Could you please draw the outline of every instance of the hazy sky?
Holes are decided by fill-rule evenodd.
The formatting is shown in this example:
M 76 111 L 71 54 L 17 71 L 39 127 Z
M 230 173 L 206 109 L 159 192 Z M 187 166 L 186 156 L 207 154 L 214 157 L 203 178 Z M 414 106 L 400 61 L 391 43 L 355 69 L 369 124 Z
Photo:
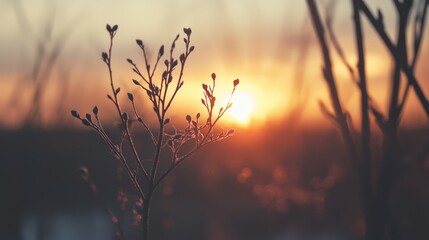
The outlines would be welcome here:
M 156 52 L 161 44 L 169 46 L 176 33 L 182 33 L 182 27 L 191 27 L 193 31 L 192 40 L 196 50 L 185 72 L 186 87 L 179 99 L 179 104 L 199 103 L 201 82 L 209 82 L 211 72 L 216 72 L 219 80 L 219 92 L 228 92 L 234 78 L 240 78 L 241 82 L 239 90 L 253 99 L 254 108 L 253 121 L 283 117 L 297 104 L 302 104 L 307 120 L 319 116 L 318 99 L 327 99 L 327 91 L 320 74 L 321 62 L 318 46 L 307 13 L 306 1 L 252 0 L 210 0 L 206 1 L 188 0 L 129 0 L 125 1 L 113 0 L 74 1 L 56 0 L 1 0 L 0 25 L 2 32 L 0 43 L 0 84 L 3 93 L 0 100 L 5 105 L 16 81 L 24 81 L 34 66 L 41 41 L 47 52 L 63 37 L 60 54 L 53 70 L 44 102 L 48 120 L 54 114 L 49 106 L 65 95 L 59 90 L 67 78 L 67 97 L 64 109 L 74 108 L 89 109 L 95 104 L 101 105 L 106 102 L 105 97 L 108 87 L 106 70 L 100 59 L 100 52 L 107 49 L 108 37 L 104 27 L 107 23 L 120 25 L 115 39 L 114 60 L 115 76 L 119 84 L 128 91 L 136 90 L 130 82 L 133 75 L 124 58 L 130 57 L 141 63 L 141 56 L 135 44 L 136 37 L 142 39 L 149 48 Z M 385 107 L 387 80 L 390 73 L 391 64 L 386 51 L 372 30 L 368 30 L 366 44 L 368 51 L 368 67 L 371 91 L 382 107 Z M 338 1 L 335 13 L 334 27 L 350 61 L 355 64 L 354 44 L 350 9 L 347 1 Z M 344 67 L 338 63 L 336 67 L 340 90 L 348 108 L 355 109 L 357 105 L 358 93 L 350 80 Z M 395 17 L 392 4 L 386 0 L 370 1 L 373 9 L 379 5 L 385 13 L 385 20 L 389 33 L 394 36 Z M 15 109 L 13 121 L 18 121 L 21 111 L 28 111 L 28 100 L 26 94 L 31 94 L 32 86 L 21 91 L 23 106 Z M 425 37 L 417 75 L 424 77 L 422 63 L 428 60 L 428 41 Z M 411 101 L 412 116 L 427 125 L 427 119 L 415 102 Z M 319 1 L 320 11 L 324 12 L 328 1 Z M 429 95 L 428 81 L 424 81 L 424 90 Z M 48 26 L 52 26 L 52 35 L 49 39 Z M 366 30 L 371 28 L 365 23 Z

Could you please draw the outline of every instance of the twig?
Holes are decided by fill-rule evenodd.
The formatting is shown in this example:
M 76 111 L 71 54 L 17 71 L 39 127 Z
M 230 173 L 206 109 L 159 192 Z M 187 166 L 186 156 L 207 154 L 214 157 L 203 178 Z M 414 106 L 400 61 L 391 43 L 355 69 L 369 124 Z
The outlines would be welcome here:
M 366 4 L 363 0 L 359 0 L 359 9 L 364 13 L 371 24 L 385 44 L 391 54 L 406 75 L 409 83 L 415 91 L 419 100 L 425 111 L 427 116 L 429 117 L 429 103 L 416 78 L 411 68 L 408 64 L 406 59 L 401 58 L 398 53 L 396 48 L 390 39 L 385 31 L 383 26 L 374 16 L 369 9 Z

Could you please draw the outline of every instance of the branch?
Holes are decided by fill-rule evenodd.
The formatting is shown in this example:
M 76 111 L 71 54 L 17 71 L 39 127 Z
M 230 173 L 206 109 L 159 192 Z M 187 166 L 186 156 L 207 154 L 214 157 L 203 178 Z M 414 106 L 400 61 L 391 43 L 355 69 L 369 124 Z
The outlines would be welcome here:
M 399 55 L 397 51 L 396 47 L 391 41 L 380 22 L 376 19 L 369 9 L 366 4 L 363 0 L 359 0 L 359 8 L 367 17 L 371 24 L 385 44 L 391 54 L 395 60 L 399 65 L 407 77 L 409 84 L 412 85 L 420 102 L 426 113 L 429 118 L 429 103 L 416 78 L 413 73 L 412 69 L 408 64 L 406 59 L 402 59 Z
M 322 52 L 324 64 L 323 69 L 323 74 L 329 89 L 331 100 L 334 110 L 335 115 L 339 125 L 343 138 L 348 149 L 349 154 L 352 161 L 352 165 L 357 165 L 358 161 L 357 155 L 357 151 L 351 135 L 350 130 L 348 126 L 347 120 L 341 105 L 332 69 L 331 59 L 327 43 L 325 37 L 324 29 L 316 4 L 314 0 L 307 0 L 308 5 L 311 15 L 312 22 L 316 32 L 320 45 Z

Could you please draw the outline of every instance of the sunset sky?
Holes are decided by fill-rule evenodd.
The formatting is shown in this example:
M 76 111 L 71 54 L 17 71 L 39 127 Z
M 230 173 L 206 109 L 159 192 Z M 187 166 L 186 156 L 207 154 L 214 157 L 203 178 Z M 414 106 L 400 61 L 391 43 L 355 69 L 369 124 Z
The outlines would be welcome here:
M 108 48 L 108 35 L 104 28 L 106 24 L 119 24 L 119 29 L 115 38 L 113 62 L 115 79 L 124 91 L 138 93 L 137 89 L 130 80 L 135 77 L 125 59 L 129 57 L 142 64 L 141 56 L 134 39 L 141 39 L 155 53 L 161 44 L 169 46 L 177 33 L 182 33 L 183 26 L 193 28 L 192 41 L 196 48 L 185 71 L 185 86 L 175 106 L 176 112 L 172 114 L 181 120 L 183 114 L 201 112 L 201 83 L 210 81 L 210 73 L 215 72 L 218 77 L 218 93 L 221 101 L 226 101 L 234 79 L 239 78 L 241 82 L 237 90 L 237 104 L 247 111 L 239 113 L 232 111 L 228 118 L 230 123 L 244 125 L 265 123 L 269 120 L 279 120 L 294 111 L 303 110 L 302 121 L 309 123 L 320 121 L 327 122 L 320 112 L 318 101 L 322 99 L 328 106 L 327 89 L 321 75 L 321 55 L 309 17 L 305 1 L 251 0 L 212 0 L 208 1 L 186 0 L 175 1 L 131 0 L 124 1 L 112 0 L 75 1 L 55 0 L 1 0 L 0 5 L 0 26 L 2 30 L 0 41 L 0 110 L 1 126 L 11 127 L 18 126 L 31 105 L 31 92 L 35 91 L 30 74 L 36 63 L 37 49 L 44 45 L 47 54 L 62 36 L 60 52 L 46 86 L 43 99 L 43 121 L 47 123 L 61 115 L 67 123 L 70 108 L 89 111 L 93 105 L 99 105 L 108 111 L 106 95 L 109 88 L 106 68 L 101 60 L 100 53 Z M 390 56 L 368 24 L 363 22 L 366 35 L 367 63 L 370 92 L 382 110 L 386 109 L 388 83 L 392 66 Z M 335 10 L 334 28 L 350 62 L 355 66 L 356 58 L 354 36 L 349 1 L 338 1 Z M 352 83 L 345 67 L 338 62 L 338 56 L 332 51 L 340 94 L 348 110 L 355 113 L 359 105 L 359 93 Z M 428 125 L 427 117 L 412 92 L 403 119 L 406 124 Z M 423 66 L 429 61 L 428 34 L 426 30 L 416 74 L 425 93 L 429 95 L 428 69 Z M 394 40 L 396 17 L 391 1 L 377 0 L 370 3 L 373 13 L 378 6 L 382 8 L 388 33 Z M 10 100 L 13 89 L 17 82 L 25 82 L 19 89 L 19 100 L 11 104 Z M 320 11 L 324 13 L 329 1 L 318 1 Z M 52 23 L 52 36 L 46 31 Z M 60 99 L 64 100 L 62 107 L 58 107 Z M 179 40 L 179 51 L 184 44 Z M 409 42 L 413 42 L 411 32 Z

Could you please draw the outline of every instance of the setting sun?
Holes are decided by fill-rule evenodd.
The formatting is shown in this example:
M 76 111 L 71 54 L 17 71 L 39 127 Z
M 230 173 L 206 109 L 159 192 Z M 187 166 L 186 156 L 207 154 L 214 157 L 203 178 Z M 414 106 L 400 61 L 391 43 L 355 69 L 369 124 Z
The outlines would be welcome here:
M 237 92 L 233 97 L 232 101 L 233 103 L 232 107 L 228 111 L 229 116 L 235 121 L 241 124 L 248 124 L 250 121 L 254 106 L 254 103 L 252 97 L 247 94 L 241 92 Z

